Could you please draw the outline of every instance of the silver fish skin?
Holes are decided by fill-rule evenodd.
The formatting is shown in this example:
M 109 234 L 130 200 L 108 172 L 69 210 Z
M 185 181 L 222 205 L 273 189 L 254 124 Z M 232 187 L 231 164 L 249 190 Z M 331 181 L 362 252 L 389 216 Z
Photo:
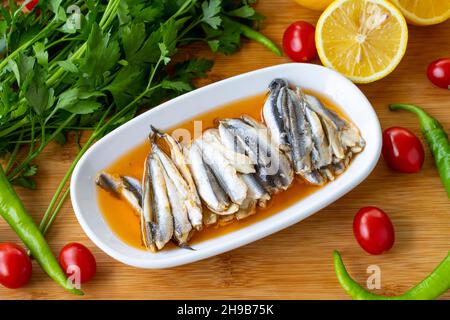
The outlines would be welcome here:
M 179 194 L 182 198 L 188 211 L 189 218 L 193 227 L 198 230 L 201 230 L 203 226 L 202 207 L 197 203 L 196 198 L 196 193 L 193 193 L 173 162 L 165 152 L 160 149 L 158 145 L 154 142 L 152 142 L 152 150 L 158 158 L 167 174 L 168 178 L 172 180 L 173 183 L 177 189 Z
M 152 130 L 161 138 L 166 142 L 169 147 L 170 151 L 170 155 L 173 162 L 187 183 L 191 193 L 197 205 L 201 207 L 201 202 L 191 173 L 185 159 L 183 148 L 178 141 L 175 140 L 171 135 L 156 128 L 152 126 Z
M 124 199 L 133 209 L 138 215 L 142 215 L 142 207 L 141 203 L 142 195 L 142 189 L 139 181 L 134 178 L 126 176 L 124 177 L 120 177 L 104 172 L 100 172 L 97 176 L 95 181 L 98 186 L 107 191 L 111 193 L 115 196 L 119 198 Z
M 295 93 L 290 89 L 286 89 L 287 93 L 286 98 L 283 116 L 287 124 L 289 135 L 289 140 L 291 147 L 292 159 L 296 173 L 302 175 L 311 172 L 312 166 L 311 153 L 313 149 L 313 145 L 310 126 L 306 119 L 305 112 L 305 104 L 304 97 Z
M 330 165 L 331 169 L 333 172 L 335 176 L 342 174 L 346 169 L 345 163 L 344 160 L 341 160 L 341 161 L 334 163 Z
M 251 158 L 250 158 L 244 154 L 236 152 L 234 148 L 230 148 L 224 144 L 221 139 L 220 134 L 218 129 L 208 129 L 203 133 L 202 138 L 202 143 L 208 145 L 208 147 L 214 148 L 217 152 L 221 153 L 238 172 L 243 173 L 254 173 L 255 171 L 254 164 Z
M 307 97 L 310 107 L 324 119 L 327 119 L 337 129 L 341 143 L 345 149 L 349 148 L 353 153 L 357 153 L 362 151 L 365 146 L 365 141 L 361 136 L 359 131 L 353 124 L 346 120 L 342 118 L 333 111 L 325 107 L 318 98 L 311 95 L 308 95 Z
M 164 176 L 166 183 L 168 197 L 174 222 L 174 233 L 173 235 L 175 240 L 180 247 L 183 247 L 187 245 L 191 235 L 193 229 L 189 220 L 188 213 L 187 209 L 185 205 L 184 200 L 180 195 L 172 180 L 168 177 L 166 172 L 164 170 Z
M 314 171 L 307 172 L 302 174 L 302 176 L 309 184 L 316 185 L 320 186 L 324 184 L 326 181 L 319 171 L 317 170 L 312 170 Z
M 248 155 L 256 165 L 256 171 L 255 176 L 259 177 L 260 182 L 264 189 L 271 193 L 275 193 L 280 191 L 283 185 L 279 178 L 272 174 L 268 172 L 271 169 L 267 169 L 264 165 L 257 164 L 258 158 L 258 153 L 253 150 L 245 143 L 243 138 L 235 133 L 235 131 L 223 123 L 219 123 L 219 129 L 221 140 L 227 147 L 239 153 Z
M 263 114 L 264 120 L 270 130 L 271 136 L 275 144 L 279 146 L 280 150 L 289 151 L 290 149 L 287 132 L 282 119 L 280 107 L 280 99 L 282 99 L 280 93 L 281 89 L 288 86 L 286 81 L 282 79 L 275 79 L 270 83 L 269 88 L 270 92 L 264 104 L 263 109 Z
M 246 197 L 247 193 L 247 186 L 238 175 L 238 174 L 235 168 L 222 153 L 218 152 L 206 142 L 202 141 L 202 139 L 198 139 L 194 142 L 199 147 L 202 152 L 203 159 L 205 162 L 211 169 L 218 181 L 220 185 L 227 193 L 233 203 L 240 205 Z
M 236 212 L 236 208 L 232 206 L 225 192 L 220 186 L 211 170 L 203 160 L 201 151 L 197 144 L 193 143 L 185 149 L 185 153 L 186 157 L 200 196 L 210 210 L 215 213 L 222 214 L 230 214 Z
M 171 212 L 171 208 L 167 193 L 167 188 L 162 164 L 157 157 L 151 156 L 149 159 L 149 163 L 151 175 L 151 186 L 153 194 L 153 203 L 152 203 L 155 219 L 153 224 L 155 245 L 159 251 L 170 241 L 173 236 L 174 232 L 173 216 Z
M 146 160 L 144 166 L 143 182 L 142 183 L 143 187 L 142 210 L 140 221 L 141 235 L 142 241 L 145 247 L 153 252 L 157 252 L 157 247 L 155 243 L 155 232 L 156 228 L 154 227 L 156 218 L 155 216 L 154 201 L 154 197 L 152 184 L 153 184 L 151 165 L 152 154 L 151 151 Z
M 260 182 L 258 178 L 255 174 L 244 174 L 246 175 L 242 175 L 242 178 L 247 185 L 248 189 L 248 192 L 247 199 L 253 200 L 257 201 L 259 206 L 261 207 L 265 207 L 267 202 L 271 199 L 270 195 L 263 186 Z
M 227 129 L 233 136 L 237 136 L 241 146 L 253 161 L 257 162 L 257 173 L 265 187 L 273 193 L 287 189 L 293 180 L 293 171 L 290 163 L 288 159 L 279 149 L 271 139 L 267 127 L 248 116 L 242 116 L 241 119 L 225 119 L 220 121 L 219 131 Z
M 312 153 L 313 166 L 317 169 L 327 166 L 332 163 L 332 152 L 330 147 L 319 117 L 316 113 L 309 108 L 305 108 L 306 119 L 310 124 L 314 149 Z
M 256 130 L 258 134 L 258 142 L 262 147 L 262 152 L 270 156 L 271 162 L 271 166 L 264 168 L 260 168 L 260 172 L 264 175 L 270 174 L 271 170 L 273 172 L 272 166 L 278 169 L 271 179 L 265 180 L 265 182 L 276 185 L 279 190 L 286 190 L 291 184 L 293 180 L 294 172 L 289 159 L 284 152 L 280 151 L 276 144 L 272 141 L 268 128 L 248 115 L 242 115 L 241 118 L 244 122 Z
M 237 137 L 235 141 L 241 143 L 240 147 L 244 149 L 246 154 L 251 158 L 252 162 L 260 166 L 269 167 L 272 161 L 270 158 L 270 154 L 268 154 L 268 150 L 260 143 L 258 135 L 259 135 L 258 130 L 246 123 L 241 119 L 224 119 L 219 122 L 219 132 L 227 130 L 232 136 Z M 224 144 L 227 141 L 223 140 Z M 272 173 L 275 174 L 276 170 Z

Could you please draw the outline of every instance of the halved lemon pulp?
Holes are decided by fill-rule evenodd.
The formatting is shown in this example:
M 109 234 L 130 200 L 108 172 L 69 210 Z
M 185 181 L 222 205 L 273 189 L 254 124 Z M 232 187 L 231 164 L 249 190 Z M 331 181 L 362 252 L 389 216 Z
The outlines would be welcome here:
M 391 4 L 383 0 L 337 0 L 328 7 L 319 19 L 316 29 L 316 44 L 320 58 L 323 64 L 338 71 L 357 83 L 367 83 L 383 78 L 395 69 L 400 62 L 406 50 L 408 35 L 406 22 L 401 13 Z
M 450 0 L 391 0 L 402 12 L 410 23 L 418 25 L 430 25 L 440 23 L 450 18 Z

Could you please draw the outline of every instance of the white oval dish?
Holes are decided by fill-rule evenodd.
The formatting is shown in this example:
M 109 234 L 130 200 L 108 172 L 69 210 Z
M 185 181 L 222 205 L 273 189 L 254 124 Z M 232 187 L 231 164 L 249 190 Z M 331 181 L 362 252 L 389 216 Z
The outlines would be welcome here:
M 375 112 L 364 94 L 350 81 L 336 72 L 321 66 L 309 64 L 292 63 L 274 66 L 239 75 L 204 87 L 178 97 L 148 111 L 118 128 L 93 145 L 82 158 L 76 167 L 71 180 L 71 200 L 77 219 L 87 235 L 99 248 L 112 257 L 128 265 L 144 268 L 166 268 L 182 265 L 210 257 L 242 246 L 267 236 L 296 223 L 310 216 L 338 199 L 362 182 L 371 172 L 379 159 L 381 148 L 381 128 Z M 281 77 L 298 86 L 315 91 L 328 98 L 341 108 L 347 114 L 360 130 L 366 144 L 364 151 L 355 158 L 347 170 L 335 181 L 330 183 L 288 208 L 267 218 L 242 229 L 196 244 L 195 251 L 182 249 L 164 250 L 155 254 L 129 246 L 116 236 L 105 221 L 97 203 L 97 194 L 94 179 L 97 173 L 108 166 L 118 158 L 146 140 L 150 124 L 162 129 L 169 128 L 200 115 L 219 106 L 244 98 L 265 92 L 270 81 L 276 77 Z

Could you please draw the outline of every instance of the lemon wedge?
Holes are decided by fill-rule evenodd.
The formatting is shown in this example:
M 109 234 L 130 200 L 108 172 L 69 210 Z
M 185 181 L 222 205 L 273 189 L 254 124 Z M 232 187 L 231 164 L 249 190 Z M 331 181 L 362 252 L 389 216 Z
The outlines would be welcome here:
M 316 45 L 320 59 L 325 66 L 336 70 L 357 83 L 369 83 L 380 79 L 391 73 L 399 64 L 405 53 L 408 40 L 408 30 L 406 22 L 400 11 L 392 4 L 384 0 L 336 0 L 322 14 L 316 26 Z
M 431 25 L 440 23 L 450 18 L 450 0 L 391 0 L 402 12 L 408 21 L 410 23 L 416 25 Z
M 314 10 L 323 11 L 330 3 L 334 1 L 335 0 L 294 0 L 302 6 L 309 9 Z

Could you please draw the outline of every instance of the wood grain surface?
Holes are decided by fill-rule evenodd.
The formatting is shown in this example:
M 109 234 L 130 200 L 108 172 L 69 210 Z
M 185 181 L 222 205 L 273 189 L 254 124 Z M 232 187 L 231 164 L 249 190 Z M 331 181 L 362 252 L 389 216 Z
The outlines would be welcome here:
M 95 246 L 86 236 L 77 222 L 68 200 L 47 237 L 53 251 L 57 254 L 64 244 L 74 241 L 83 243 L 92 250 L 97 260 L 98 274 L 92 282 L 82 287 L 86 295 L 81 298 L 66 293 L 45 274 L 34 261 L 32 278 L 29 285 L 19 290 L 10 290 L 0 287 L 0 299 L 215 299 L 348 299 L 337 281 L 333 270 L 332 251 L 339 248 L 350 273 L 364 285 L 368 276 L 365 269 L 375 263 L 382 271 L 382 289 L 377 292 L 388 294 L 400 294 L 426 276 L 446 255 L 450 247 L 450 205 L 427 148 L 425 165 L 421 173 L 411 175 L 395 173 L 388 169 L 382 158 L 374 171 L 366 181 L 338 201 L 304 221 L 255 243 L 209 259 L 188 265 L 164 270 L 143 270 L 126 266 L 112 259 Z M 383 127 L 403 126 L 419 134 L 418 122 L 412 115 L 402 112 L 392 113 L 386 108 L 390 102 L 411 102 L 422 106 L 441 121 L 445 128 L 450 128 L 450 92 L 433 86 L 427 79 L 425 72 L 428 63 L 437 58 L 450 56 L 450 21 L 439 25 L 425 28 L 410 26 L 410 40 L 406 55 L 398 68 L 389 77 L 375 83 L 360 86 L 375 108 Z M 38 191 L 18 191 L 36 221 L 40 219 L 61 178 L 68 168 L 77 151 L 73 137 L 65 147 L 51 145 L 39 159 Z M 389 214 L 394 224 L 397 238 L 394 248 L 388 253 L 380 256 L 369 256 L 359 246 L 352 235 L 352 219 L 359 208 L 368 205 L 380 206 Z M 245 42 L 240 52 L 231 56 L 213 55 L 203 46 L 191 48 L 179 54 L 183 57 L 208 56 L 217 60 L 214 68 L 202 85 L 267 66 L 288 62 L 288 58 L 275 56 L 257 43 Z M 293 0 L 261 0 L 257 8 L 267 16 L 262 31 L 280 44 L 284 29 L 295 20 L 305 20 L 315 24 L 320 14 L 297 6 Z M 19 240 L 4 221 L 0 221 L 0 242 Z M 450 291 L 441 298 L 450 299 Z

